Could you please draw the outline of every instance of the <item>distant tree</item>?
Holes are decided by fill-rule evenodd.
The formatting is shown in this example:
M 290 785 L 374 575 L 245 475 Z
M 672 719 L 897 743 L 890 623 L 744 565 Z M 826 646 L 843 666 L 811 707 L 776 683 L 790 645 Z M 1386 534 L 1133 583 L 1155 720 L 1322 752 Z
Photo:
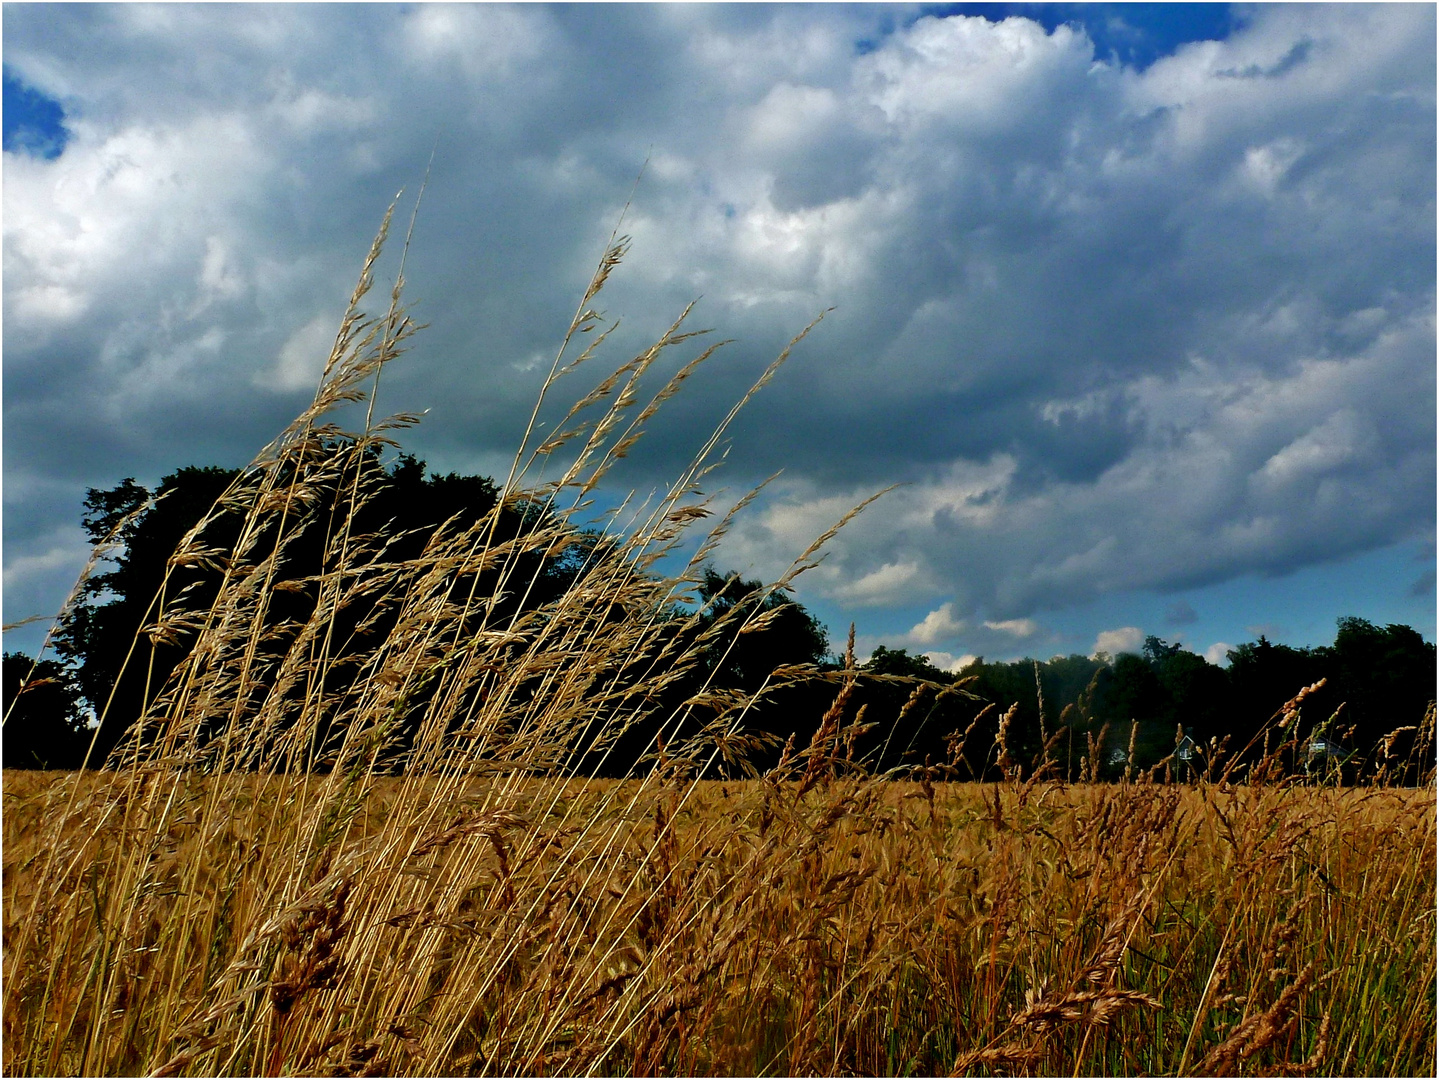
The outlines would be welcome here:
M 109 490 L 89 489 L 82 523 L 93 544 L 112 537 L 120 546 L 112 570 L 92 576 L 85 584 L 82 602 L 68 611 L 55 638 L 56 653 L 74 669 L 74 679 L 81 695 L 97 716 L 104 716 L 92 761 L 99 765 L 183 655 L 182 649 L 151 644 L 140 637 L 140 629 L 157 618 L 157 598 L 169 559 L 184 535 L 202 518 L 238 474 L 234 469 L 185 467 L 165 477 L 155 494 L 164 497 L 145 510 L 152 493 L 128 477 Z M 202 574 L 182 571 L 180 585 L 199 585 L 189 600 L 197 610 L 207 606 L 215 595 L 218 579 L 206 581 Z M 213 542 L 234 544 L 239 522 L 223 522 Z M 128 658 L 138 649 L 141 662 L 131 664 L 123 681 L 119 678 Z
M 167 569 L 180 540 L 211 509 L 240 474 L 231 469 L 186 467 L 164 477 L 154 495 L 130 478 L 109 490 L 90 490 L 83 523 L 94 541 L 113 535 L 121 547 L 113 558 L 114 569 L 89 579 L 81 603 L 65 616 L 56 639 L 57 653 L 74 669 L 81 696 L 103 720 L 93 760 L 100 762 L 166 685 L 166 680 L 193 646 L 194 634 L 155 638 L 144 631 L 155 622 L 162 598 L 168 614 L 189 612 L 202 621 L 219 592 L 228 560 L 245 524 L 244 509 L 220 506 L 204 535 L 204 544 L 218 554 L 202 562 Z M 428 473 L 422 460 L 404 454 L 387 470 L 374 454 L 359 458 L 365 496 L 348 524 L 349 534 L 384 547 L 387 563 L 417 558 L 442 523 L 461 529 L 478 521 L 496 505 L 497 487 L 486 477 Z M 335 513 L 349 491 L 348 487 L 308 492 L 309 503 L 297 511 L 283 552 L 273 551 L 279 559 L 259 656 L 278 656 L 287 641 L 285 627 L 299 626 L 315 609 L 315 590 L 303 584 L 323 573 L 334 557 Z M 561 549 L 519 555 L 514 580 L 526 581 L 526 590 L 506 597 L 490 613 L 493 618 L 521 605 L 536 607 L 554 600 L 587 565 L 601 538 L 578 530 Z M 329 686 L 340 685 L 359 668 L 358 659 L 384 639 L 394 618 L 393 603 L 383 609 L 363 599 L 335 613 Z M 502 512 L 495 536 L 502 542 L 547 510 L 519 501 Z M 262 558 L 274 547 L 277 525 L 269 524 L 250 558 Z M 469 579 L 451 583 L 458 602 L 475 586 L 480 596 L 490 596 L 484 583 Z M 416 719 L 423 701 L 411 702 Z
M 1231 681 L 1224 670 L 1203 657 L 1182 648 L 1177 648 L 1162 659 L 1151 660 L 1167 703 L 1167 710 L 1156 718 L 1160 724 L 1155 738 L 1166 756 L 1183 731 L 1202 747 L 1207 747 L 1212 739 L 1226 736 L 1232 712 Z
M 1257 732 L 1299 691 L 1324 679 L 1325 685 L 1305 700 L 1302 711 L 1304 731 L 1325 727 L 1331 739 L 1353 757 L 1356 769 L 1372 766 L 1380 741 L 1395 729 L 1421 724 L 1427 705 L 1436 698 L 1435 646 L 1408 626 L 1393 624 L 1381 628 L 1362 618 L 1349 616 L 1339 619 L 1333 645 L 1299 649 L 1270 642 L 1264 637 L 1229 651 L 1229 675 L 1234 706 L 1227 727 L 1236 748 L 1258 740 Z
M 1297 648 L 1271 642 L 1263 635 L 1255 642 L 1243 644 L 1228 652 L 1230 688 L 1232 707 L 1224 727 L 1231 759 L 1252 765 L 1264 754 L 1266 743 L 1273 745 L 1278 736 L 1269 725 L 1280 709 L 1302 689 L 1325 677 L 1325 658 L 1323 649 Z M 1309 727 L 1331 715 L 1338 703 L 1331 689 L 1310 699 L 1304 707 L 1304 721 Z
M 721 633 L 703 653 L 697 666 L 677 686 L 677 696 L 691 695 L 704 686 L 716 691 L 730 690 L 750 694 L 765 691 L 743 715 L 743 730 L 768 742 L 766 746 L 750 751 L 750 766 L 763 771 L 777 763 L 783 744 L 791 738 L 800 749 L 808 745 L 835 690 L 835 684 L 820 680 L 788 679 L 778 684 L 770 677 L 777 667 L 807 665 L 817 668 L 834 667 L 824 626 L 787 592 L 768 589 L 763 582 L 705 566 L 699 585 L 700 616 L 692 632 L 698 638 L 725 617 L 747 623 L 753 629 L 741 634 Z M 697 719 L 713 714 L 713 710 L 700 710 Z
M 1039 661 L 1030 658 L 1004 663 L 985 662 L 982 658 L 965 667 L 959 674 L 976 680 L 968 688 L 983 702 L 995 705 L 973 730 L 968 745 L 968 753 L 988 754 L 985 776 L 996 776 L 998 715 L 1014 706 L 1016 712 L 1007 729 L 1006 744 L 1011 758 L 1025 773 L 1043 761 L 1045 742 L 1065 730 L 1049 749 L 1048 761 L 1061 775 L 1074 776 L 1084 755 L 1086 734 L 1095 725 L 1091 716 L 1080 707 L 1084 693 L 1099 671 L 1107 670 L 1104 661 L 1072 654 Z
M 1183 651 L 1180 643 L 1176 642 L 1171 644 L 1156 636 L 1150 635 L 1145 638 L 1142 650 L 1142 656 L 1153 665 L 1161 665 L 1167 660 Z
M 94 542 L 110 537 L 119 544 L 111 569 L 88 580 L 81 602 L 66 617 L 57 636 L 57 651 L 72 673 L 80 697 L 103 719 L 93 759 L 99 763 L 162 690 L 193 645 L 193 634 L 172 638 L 147 634 L 163 605 L 169 617 L 179 610 L 203 620 L 216 598 L 245 521 L 243 507 L 231 512 L 216 502 L 242 474 L 232 469 L 187 467 L 165 476 L 155 493 L 128 478 L 113 488 L 88 491 L 83 522 Z M 653 701 L 656 717 L 682 704 L 702 686 L 755 693 L 778 665 L 825 664 L 829 645 L 823 626 L 785 592 L 768 592 L 761 583 L 706 568 L 698 590 L 703 612 L 690 632 L 697 638 L 727 613 L 759 621 L 759 629 L 735 637 L 723 635 L 700 656 L 698 665 Z M 489 478 L 426 472 L 424 461 L 404 454 L 386 470 L 375 456 L 363 459 L 365 498 L 349 525 L 349 532 L 384 545 L 388 562 L 417 558 L 442 522 L 461 530 L 495 508 L 498 491 Z M 329 537 L 341 491 L 313 491 L 278 562 L 267 615 L 270 629 L 258 638 L 261 661 L 285 648 L 285 628 L 302 624 L 315 609 L 314 588 L 295 587 L 322 574 L 334 550 Z M 561 547 L 517 556 L 511 579 L 525 585 L 496 595 L 487 581 L 457 580 L 450 585 L 458 603 L 472 590 L 489 601 L 491 626 L 520 610 L 541 610 L 595 563 L 598 548 L 607 542 L 598 533 L 576 530 Z M 387 635 L 394 613 L 359 602 L 336 613 L 327 687 L 342 685 L 361 667 L 360 659 Z M 807 718 L 822 716 L 831 686 L 784 687 L 757 703 L 744 720 L 750 729 L 805 738 Z M 204 543 L 216 556 L 199 564 L 171 567 L 171 558 L 182 538 L 217 504 L 221 509 L 206 528 Z M 504 506 L 494 536 L 500 543 L 549 513 L 543 506 L 521 500 Z M 640 726 L 595 768 L 625 772 L 643 755 L 654 731 Z M 418 723 L 425 698 L 416 696 L 400 726 Z M 277 541 L 264 539 L 250 558 L 263 557 Z M 676 613 L 675 630 L 693 621 Z M 325 738 L 339 739 L 338 727 Z
M 1055 727 L 1054 719 L 1060 716 L 1067 705 L 1078 702 L 1079 696 L 1088 685 L 1097 670 L 1104 666 L 1102 662 L 1094 658 L 1076 654 L 1057 656 L 1039 664 L 1045 700 L 1045 710 L 1050 730 Z
M 1419 633 L 1405 625 L 1390 624 L 1382 628 L 1360 617 L 1339 618 L 1334 644 L 1321 652 L 1321 666 L 1332 684 L 1326 687 L 1326 703 L 1345 703 L 1345 723 L 1354 727 L 1354 748 L 1363 757 L 1372 759 L 1381 739 L 1392 731 L 1420 724 L 1428 704 L 1436 699 L 1436 645 L 1425 642 Z
M 1072 779 L 1080 776 L 1087 750 L 1087 739 L 1094 728 L 1093 717 L 1080 707 L 1083 696 L 1098 672 L 1106 667 L 1106 663 L 1094 657 L 1072 654 L 1068 656 L 1057 656 L 1039 665 L 1044 701 L 1045 731 L 1060 736 L 1050 752 L 1051 758 L 1062 770 L 1062 775 Z
M 1252 763 L 1264 753 L 1266 724 L 1303 688 L 1326 678 L 1326 687 L 1305 699 L 1302 731 L 1313 731 L 1345 703 L 1339 727 L 1349 733 L 1344 744 L 1358 762 L 1372 762 L 1378 742 L 1397 728 L 1418 725 L 1435 694 L 1435 647 L 1406 625 L 1380 627 L 1359 618 L 1340 619 L 1334 645 L 1310 649 L 1275 644 L 1264 637 L 1229 650 L 1227 671 L 1182 646 L 1151 635 L 1138 653 L 1096 657 L 1075 656 L 1001 663 L 973 662 L 960 672 L 978 698 L 995 706 L 974 728 L 968 746 L 977 778 L 996 777 L 994 740 L 999 712 L 1016 707 L 1007 738 L 1011 757 L 1027 770 L 1038 757 L 1043 736 L 1061 732 L 1049 758 L 1070 778 L 1081 776 L 1091 742 L 1103 735 L 1099 775 L 1114 778 L 1128 768 L 1149 769 L 1169 756 L 1184 733 L 1198 746 L 1202 762 L 1211 745 L 1222 744 L 1242 763 Z M 905 651 L 880 648 L 866 667 L 876 672 L 952 678 Z M 977 708 L 970 705 L 963 719 L 972 719 Z M 1394 744 L 1401 753 L 1408 744 L 1402 738 Z M 1133 731 L 1134 760 L 1127 760 Z M 1302 751 L 1291 759 L 1300 768 Z
M 865 720 L 874 727 L 857 745 L 858 755 L 868 761 L 871 768 L 880 771 L 921 766 L 928 760 L 933 766 L 944 766 L 950 759 L 950 736 L 962 731 L 976 711 L 974 696 L 968 692 L 968 680 L 937 667 L 923 655 L 911 655 L 907 650 L 878 646 L 861 668 L 863 675 L 919 680 L 938 686 L 920 690 L 918 683 L 861 677 L 853 706 L 865 708 Z M 945 691 L 957 683 L 965 683 L 965 692 Z
M 1185 732 L 1202 746 L 1209 737 L 1223 733 L 1230 687 L 1224 670 L 1179 645 L 1151 635 L 1144 643 L 1142 654 L 1122 654 L 1097 669 L 1075 707 L 1085 734 L 1085 744 L 1103 734 L 1099 775 L 1120 775 L 1127 769 L 1150 769 L 1170 755 Z M 1134 753 L 1130 759 L 1131 737 Z
M 751 692 L 758 690 L 778 665 L 819 664 L 828 655 L 829 643 L 825 629 L 807 610 L 784 591 L 768 591 L 762 581 L 744 579 L 737 573 L 722 574 L 711 567 L 704 567 L 698 593 L 706 608 L 700 624 L 705 629 L 736 607 L 744 608 L 747 617 L 766 617 L 764 630 L 722 639 L 706 653 L 704 669 L 718 684 Z
M 1108 765 L 1110 776 L 1127 768 L 1146 768 L 1158 761 L 1173 742 L 1173 729 L 1169 722 L 1172 705 L 1153 663 L 1147 656 L 1124 652 L 1114 659 L 1109 667 L 1097 673 L 1088 689 L 1086 704 L 1095 728 L 1105 733 L 1101 761 L 1101 776 Z M 1121 764 L 1113 755 L 1120 750 L 1127 756 Z M 1132 742 L 1134 754 L 1128 757 Z
M 954 674 L 937 667 L 924 655 L 911 656 L 906 649 L 891 649 L 882 645 L 873 651 L 869 660 L 863 665 L 865 670 L 874 674 L 919 678 L 941 683 L 949 683 L 955 678 Z
M 57 661 L 46 659 L 36 663 L 28 655 L 7 651 L 3 656 L 3 750 L 0 755 L 4 768 L 37 769 L 74 769 L 80 766 L 89 747 L 91 735 L 81 704 L 81 694 L 71 671 Z

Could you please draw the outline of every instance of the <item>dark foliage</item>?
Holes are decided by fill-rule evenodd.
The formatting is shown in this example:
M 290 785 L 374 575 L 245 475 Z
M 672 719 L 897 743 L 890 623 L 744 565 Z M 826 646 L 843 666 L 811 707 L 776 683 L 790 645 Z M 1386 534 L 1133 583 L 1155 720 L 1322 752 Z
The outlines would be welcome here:
M 967 767 L 979 767 L 979 777 L 993 780 L 999 776 L 997 737 L 1001 711 L 1016 706 L 1005 737 L 1011 759 L 1024 771 L 1042 757 L 1043 746 L 1064 728 L 1062 735 L 1050 748 L 1050 756 L 1067 774 L 1077 776 L 1085 754 L 1085 733 L 1093 725 L 1082 723 L 1074 708 L 1097 679 L 1110 678 L 1108 666 L 1098 660 L 1076 655 L 1039 662 L 1029 659 L 1006 663 L 986 663 L 982 657 L 962 670 L 961 676 L 975 678 L 969 689 L 994 708 L 980 718 L 968 741 L 969 748 L 992 748 L 982 763 L 971 753 L 966 756 Z
M 1084 733 L 1084 753 L 1090 755 L 1089 741 L 1094 740 L 1100 775 L 1118 776 L 1127 770 L 1150 769 L 1172 753 L 1184 734 L 1203 746 L 1213 737 L 1233 733 L 1233 727 L 1225 723 L 1233 694 L 1225 671 L 1193 653 L 1153 636 L 1146 639 L 1142 654 L 1121 654 L 1096 674 L 1076 704 L 1075 718 Z
M 112 569 L 87 581 L 82 600 L 63 620 L 55 642 L 74 693 L 103 718 L 92 761 L 100 764 L 162 690 L 193 645 L 193 634 L 173 640 L 151 634 L 162 609 L 168 619 L 187 612 L 202 620 L 217 596 L 242 526 L 242 512 L 220 513 L 204 528 L 205 545 L 223 554 L 204 563 L 167 570 L 177 546 L 241 475 L 237 470 L 187 467 L 165 477 L 154 494 L 130 478 L 111 489 L 88 492 L 83 523 L 95 543 L 111 537 L 119 544 Z M 653 719 L 632 731 L 592 769 L 623 776 L 654 750 L 655 724 L 703 689 L 757 692 L 777 665 L 821 664 L 829 645 L 822 627 L 785 593 L 766 594 L 761 583 L 707 569 L 700 585 L 701 615 L 687 631 L 685 612 L 674 612 L 675 633 L 698 637 L 726 614 L 764 618 L 763 628 L 726 642 L 721 638 L 702 654 L 699 665 L 650 705 Z M 494 508 L 498 489 L 487 477 L 426 473 L 423 461 L 403 454 L 388 471 L 370 459 L 363 480 L 369 495 L 350 523 L 351 532 L 384 544 L 387 562 L 417 558 L 442 524 L 453 531 L 471 526 Z M 325 570 L 331 521 L 343 497 L 332 489 L 312 501 L 300 523 L 292 523 L 269 603 L 269 656 L 277 656 L 285 645 L 284 626 L 300 625 L 314 610 L 313 580 Z M 511 596 L 489 614 L 503 619 L 509 609 L 537 610 L 560 596 L 593 561 L 600 536 L 578 530 L 561 550 L 524 556 L 511 579 L 528 584 L 522 596 Z M 327 688 L 334 690 L 393 626 L 393 612 L 358 602 L 336 614 Z M 831 688 L 809 685 L 780 685 L 763 694 L 744 719 L 749 730 L 780 731 L 796 717 L 822 714 Z M 496 532 L 502 541 L 546 514 L 542 507 L 522 502 L 502 510 Z M 469 594 L 492 596 L 491 582 L 458 576 L 450 590 L 457 602 Z M 320 768 L 342 732 L 333 727 L 323 745 L 312 747 L 309 760 Z M 416 724 L 426 701 L 422 691 L 409 700 L 407 723 Z M 389 765 L 402 769 L 406 754 L 403 735 Z M 694 722 L 704 722 L 716 709 L 690 708 Z M 273 537 L 256 545 L 261 554 L 276 550 Z
M 182 656 L 182 650 L 162 647 L 150 648 L 139 629 L 156 620 L 167 562 L 182 538 L 212 506 L 239 473 L 232 469 L 185 467 L 164 478 L 155 495 L 164 497 L 145 510 L 152 493 L 129 477 L 109 490 L 89 489 L 82 522 L 93 544 L 111 538 L 120 545 L 111 571 L 91 577 L 85 584 L 82 599 L 62 620 L 55 641 L 56 653 L 72 666 L 78 691 L 97 717 L 104 717 L 92 757 L 93 764 L 100 764 Z M 199 584 L 190 605 L 200 611 L 215 595 L 218 577 L 183 572 L 179 585 Z M 234 544 L 239 524 L 221 521 L 213 542 Z M 126 665 L 134 650 L 142 654 Z
M 838 667 L 828 655 L 829 643 L 824 627 L 790 596 L 782 591 L 769 591 L 763 582 L 705 567 L 698 589 L 699 617 L 690 632 L 698 639 L 723 618 L 747 620 L 759 628 L 740 634 L 720 634 L 701 655 L 698 665 L 675 689 L 673 699 L 680 702 L 707 688 L 712 691 L 733 691 L 758 696 L 743 714 L 744 729 L 765 741 L 751 752 L 748 764 L 761 771 L 777 763 L 783 744 L 792 735 L 798 747 L 807 746 L 836 691 L 837 684 L 820 679 L 771 677 L 778 668 L 806 665 L 833 670 Z M 717 713 L 716 707 L 692 709 L 696 722 Z
M 147 633 L 164 609 L 167 618 L 190 612 L 202 622 L 217 596 L 244 522 L 244 509 L 227 510 L 216 503 L 241 473 L 235 470 L 187 467 L 165 477 L 154 495 L 129 478 L 113 489 L 88 492 L 84 524 L 95 542 L 113 534 L 120 545 L 112 570 L 88 581 L 80 604 L 65 616 L 56 638 L 56 651 L 72 669 L 82 697 L 102 720 L 93 761 L 101 761 L 165 686 L 169 676 L 193 646 L 193 633 L 172 639 Z M 460 529 L 477 521 L 494 506 L 498 491 L 489 478 L 426 473 L 423 461 L 404 455 L 387 471 L 374 456 L 360 458 L 366 499 L 348 523 L 352 536 L 386 546 L 385 558 L 394 561 L 418 557 L 443 522 Z M 327 570 L 334 554 L 331 532 L 345 494 L 335 486 L 320 492 L 289 522 L 283 550 L 277 549 L 279 524 L 271 521 L 253 549 L 259 555 L 280 554 L 268 614 L 268 649 L 261 647 L 261 659 L 279 654 L 285 645 L 284 627 L 300 625 L 315 608 L 315 579 Z M 333 620 L 331 673 L 340 680 L 359 666 L 351 661 L 384 638 L 394 614 L 359 602 L 341 610 Z M 527 602 L 540 604 L 556 596 L 584 564 L 584 552 L 596 538 L 578 533 L 572 546 L 533 569 L 534 585 Z M 214 506 L 218 510 L 203 532 L 205 546 L 220 553 L 202 562 L 174 568 L 167 583 L 165 573 L 179 542 Z M 502 514 L 500 530 L 513 534 L 536 508 L 522 504 Z M 468 588 L 471 582 L 456 581 L 455 589 Z
M 700 624 L 706 628 L 736 607 L 742 607 L 750 615 L 770 616 L 762 632 L 739 635 L 731 641 L 717 644 L 708 651 L 704 664 L 706 672 L 713 672 L 720 685 L 752 692 L 759 690 L 778 665 L 819 664 L 830 650 L 824 627 L 787 594 L 777 591 L 766 594 L 764 583 L 758 580 L 744 580 L 736 573 L 722 574 L 706 566 L 698 592 L 706 608 Z
M 869 727 L 849 749 L 872 770 L 947 765 L 955 778 L 995 780 L 1002 771 L 996 739 L 1002 714 L 1013 706 L 1004 739 L 1011 765 L 1026 773 L 1047 759 L 1058 775 L 1114 777 L 1167 760 L 1185 736 L 1198 751 L 1193 768 L 1200 769 L 1223 748 L 1248 763 L 1258 759 L 1274 715 L 1303 687 L 1327 680 L 1304 704 L 1305 725 L 1342 752 L 1347 776 L 1359 777 L 1385 753 L 1401 753 L 1416 740 L 1413 733 L 1383 742 L 1394 729 L 1419 725 L 1435 693 L 1435 648 L 1410 627 L 1341 618 L 1333 646 L 1301 650 L 1260 639 L 1231 650 L 1227 670 L 1157 636 L 1146 639 L 1141 653 L 1101 659 L 1079 656 L 997 663 L 976 660 L 956 675 L 902 649 L 877 648 L 860 670 L 845 720 L 861 715 Z M 205 615 L 217 595 L 243 524 L 243 510 L 214 513 L 203 538 L 216 557 L 165 572 L 179 543 L 242 475 L 234 469 L 185 467 L 165 477 L 154 494 L 131 479 L 87 494 L 83 523 L 93 541 L 116 540 L 113 570 L 92 577 L 55 636 L 60 661 L 43 661 L 20 695 L 30 660 L 6 654 L 6 710 L 4 754 L 7 767 L 77 767 L 91 744 L 86 709 L 103 719 L 90 761 L 100 763 L 156 696 L 193 644 L 193 636 L 148 635 L 162 610 Z M 707 567 L 697 589 L 700 612 L 672 612 L 673 634 L 699 639 L 726 616 L 750 620 L 751 632 L 717 635 L 690 671 L 648 704 L 654 718 L 630 731 L 592 770 L 623 776 L 656 751 L 657 720 L 682 714 L 697 725 L 719 714 L 739 695 L 759 695 L 744 713 L 744 729 L 763 738 L 750 763 L 761 770 L 775 764 L 786 739 L 806 748 L 844 680 L 822 626 L 792 596 Z M 427 473 L 423 461 L 404 454 L 387 470 L 374 455 L 358 459 L 367 496 L 349 524 L 352 532 L 384 547 L 386 561 L 418 558 L 442 524 L 463 530 L 496 507 L 497 487 L 488 477 Z M 285 541 L 268 617 L 272 628 L 301 624 L 314 609 L 313 581 L 326 570 L 332 521 L 344 500 L 337 489 L 313 498 Z M 562 594 L 595 557 L 600 536 L 578 530 L 561 550 L 529 554 L 516 579 L 531 583 L 523 596 L 504 601 L 517 610 L 542 607 Z M 335 615 L 330 679 L 344 679 L 393 625 L 393 613 L 359 602 Z M 546 511 L 519 501 L 499 514 L 498 536 L 514 536 Z M 491 583 L 471 577 L 454 581 L 454 592 L 489 596 Z M 806 666 L 823 674 L 773 677 L 774 670 Z M 310 762 L 323 766 L 327 746 L 311 747 Z M 423 709 L 423 694 L 409 704 L 416 718 Z M 282 650 L 285 635 L 276 631 L 271 650 Z M 390 764 L 404 767 L 403 748 Z
M 4 768 L 41 769 L 73 769 L 81 766 L 93 732 L 87 727 L 79 690 L 71 671 L 55 660 L 42 660 L 37 663 L 28 655 L 8 652 L 3 655 L 3 751 L 0 755 Z
M 1352 760 L 1356 774 L 1379 760 L 1382 740 L 1397 729 L 1419 725 L 1427 704 L 1435 699 L 1436 649 L 1409 626 L 1394 624 L 1381 627 L 1359 617 L 1340 618 L 1334 645 L 1312 649 L 1294 649 L 1261 640 L 1230 652 L 1230 675 L 1238 702 L 1245 692 L 1277 709 L 1300 688 L 1325 678 L 1325 686 L 1306 701 L 1306 712 L 1324 722 L 1330 743 Z M 1260 721 L 1255 710 L 1237 716 L 1245 732 L 1256 728 Z M 1391 753 L 1402 754 L 1413 742 L 1411 737 L 1390 748 Z
M 1334 645 L 1301 650 L 1260 639 L 1230 651 L 1227 671 L 1176 644 L 1148 637 L 1140 654 L 1123 654 L 1105 662 L 1077 656 L 1002 664 L 973 663 L 960 674 L 974 677 L 970 690 L 1001 708 L 1019 706 L 1008 737 L 1014 756 L 1027 764 L 1037 760 L 1041 731 L 1050 735 L 1063 727 L 1049 757 L 1071 778 L 1089 774 L 1090 761 L 1098 761 L 1097 775 L 1114 779 L 1128 770 L 1149 769 L 1172 756 L 1178 743 L 1188 738 L 1196 749 L 1193 768 L 1201 769 L 1220 756 L 1252 765 L 1279 736 L 1272 723 L 1285 705 L 1303 689 L 1325 679 L 1325 685 L 1303 701 L 1301 730 L 1284 734 L 1303 743 L 1316 733 L 1347 762 L 1344 777 L 1358 778 L 1378 767 L 1385 737 L 1399 728 L 1418 728 L 1436 694 L 1435 647 L 1406 625 L 1379 627 L 1361 618 L 1340 618 Z M 1409 731 L 1390 744 L 1388 754 L 1401 757 L 1415 745 L 1417 732 Z M 991 713 L 985 732 L 976 731 L 977 745 L 988 745 L 995 723 Z M 1044 693 L 1044 728 L 1040 726 L 1037 684 Z M 1293 768 L 1305 768 L 1303 747 L 1291 760 Z M 992 758 L 984 775 L 995 775 Z
M 950 736 L 963 730 L 976 711 L 970 684 L 935 666 L 923 656 L 911 656 L 907 650 L 879 646 L 863 666 L 863 675 L 855 696 L 857 706 L 866 709 L 865 719 L 874 727 L 859 743 L 860 756 L 881 771 L 926 766 L 942 766 L 951 759 Z M 914 682 L 887 681 L 883 678 L 917 680 L 936 685 L 919 689 Z M 982 745 L 980 737 L 970 739 L 971 748 Z

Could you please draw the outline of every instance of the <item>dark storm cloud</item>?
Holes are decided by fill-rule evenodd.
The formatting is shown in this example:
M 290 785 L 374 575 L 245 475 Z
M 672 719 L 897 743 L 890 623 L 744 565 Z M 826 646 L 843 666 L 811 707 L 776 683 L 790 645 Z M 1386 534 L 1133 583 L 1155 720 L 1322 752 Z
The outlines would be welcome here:
M 1183 601 L 1178 601 L 1170 606 L 1166 613 L 1166 621 L 1172 625 L 1179 626 L 1190 625 L 1198 620 L 1198 614 L 1191 605 Z
M 72 552 L 82 489 L 136 475 L 152 481 L 179 464 L 244 461 L 303 403 L 383 206 L 435 160 L 405 274 L 427 329 L 388 378 L 383 405 L 432 412 L 411 443 L 441 468 L 496 470 L 514 447 L 540 373 L 646 156 L 651 159 L 626 223 L 635 245 L 602 305 L 623 318 L 615 361 L 703 294 L 695 320 L 739 339 L 679 398 L 629 464 L 629 483 L 663 480 L 792 333 L 825 307 L 837 307 L 735 429 L 728 484 L 787 468 L 775 498 L 734 535 L 727 557 L 773 569 L 858 498 L 893 480 L 911 483 L 852 531 L 810 586 L 842 605 L 929 602 L 936 614 L 914 644 L 955 650 L 964 626 L 982 640 L 1035 640 L 1028 615 L 1111 591 L 1212 582 L 1255 570 L 1272 573 L 1432 532 L 1434 467 L 1434 10 L 1422 7 L 1259 8 L 1224 41 L 1191 43 L 1127 68 L 1123 25 L 1090 35 L 1055 21 L 896 17 L 892 9 L 809 7 L 8 7 L 4 10 L 7 69 L 63 107 L 70 141 L 55 160 L 6 153 L 5 219 L 6 605 Z

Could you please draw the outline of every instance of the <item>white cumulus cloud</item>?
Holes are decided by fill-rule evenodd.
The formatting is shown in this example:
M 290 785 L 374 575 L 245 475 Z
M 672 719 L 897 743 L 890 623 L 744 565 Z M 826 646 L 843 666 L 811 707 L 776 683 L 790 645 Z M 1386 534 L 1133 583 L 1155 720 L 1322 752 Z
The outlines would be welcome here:
M 956 617 L 953 603 L 946 603 L 930 612 L 917 624 L 911 630 L 908 637 L 911 642 L 922 645 L 932 645 L 951 639 L 967 627 L 965 621 Z
M 948 652 L 940 651 L 935 651 L 922 654 L 930 663 L 941 670 L 953 673 L 957 673 L 975 661 L 977 657 L 972 654 L 965 654 L 956 656 Z
M 1143 631 L 1139 627 L 1128 626 L 1102 631 L 1098 635 L 1091 651 L 1092 655 L 1104 654 L 1113 657 L 1123 653 L 1132 653 L 1138 650 L 1144 639 Z

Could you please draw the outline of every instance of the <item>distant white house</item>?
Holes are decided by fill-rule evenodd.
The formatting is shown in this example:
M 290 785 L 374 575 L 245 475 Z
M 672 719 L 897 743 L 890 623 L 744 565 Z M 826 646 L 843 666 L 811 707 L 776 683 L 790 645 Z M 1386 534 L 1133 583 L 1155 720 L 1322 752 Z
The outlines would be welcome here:
M 1197 767 L 1199 759 L 1199 747 L 1192 735 L 1192 729 L 1185 729 L 1172 754 L 1172 773 L 1179 778 L 1187 778 L 1193 768 Z M 1106 751 L 1103 759 L 1105 766 L 1111 769 L 1125 768 L 1130 765 L 1129 753 L 1125 746 L 1113 746 Z
M 1335 776 L 1350 755 L 1338 742 L 1321 731 L 1310 737 L 1306 747 L 1304 768 L 1307 775 L 1311 777 Z
M 1188 778 L 1191 770 L 1197 766 L 1199 755 L 1199 748 L 1192 736 L 1192 728 L 1185 728 L 1173 752 L 1173 757 L 1176 763 L 1175 773 L 1182 778 Z

